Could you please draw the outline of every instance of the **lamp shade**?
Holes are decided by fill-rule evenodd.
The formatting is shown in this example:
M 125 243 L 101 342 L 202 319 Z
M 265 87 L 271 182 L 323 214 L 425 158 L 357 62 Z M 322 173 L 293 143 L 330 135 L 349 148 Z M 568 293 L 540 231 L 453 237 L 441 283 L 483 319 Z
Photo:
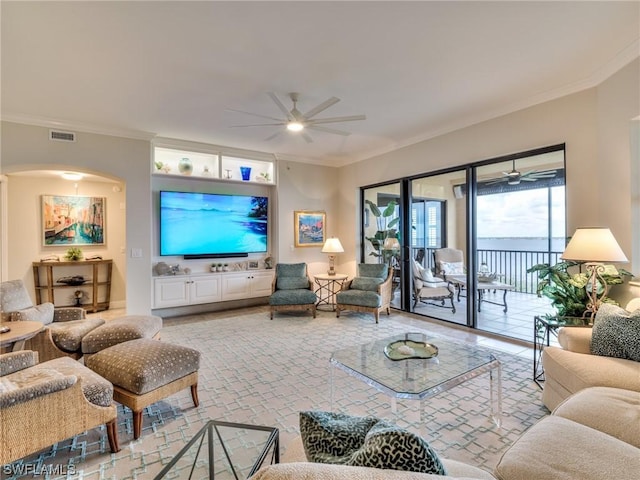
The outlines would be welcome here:
M 618 244 L 609 228 L 598 227 L 577 228 L 574 234 L 562 255 L 560 259 L 567 260 L 590 262 L 627 262 L 628 260 L 624 253 Z
M 394 250 L 400 248 L 400 244 L 398 239 L 394 237 L 389 237 L 384 240 L 383 245 L 383 249 L 386 250 Z
M 324 244 L 322 249 L 322 253 L 343 253 L 344 250 L 339 239 L 334 237 L 327 239 Z

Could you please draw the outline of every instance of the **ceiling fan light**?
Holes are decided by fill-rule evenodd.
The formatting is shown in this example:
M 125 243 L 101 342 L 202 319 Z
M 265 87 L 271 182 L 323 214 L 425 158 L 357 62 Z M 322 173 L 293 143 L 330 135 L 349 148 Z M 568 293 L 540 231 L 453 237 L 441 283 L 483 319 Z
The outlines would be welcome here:
M 507 184 L 510 185 L 519 185 L 521 180 L 519 176 L 517 177 L 510 177 L 512 176 L 508 177 Z
M 287 130 L 294 132 L 298 132 L 303 130 L 304 129 L 304 125 L 300 122 L 293 121 L 295 122 L 289 122 L 287 125 Z

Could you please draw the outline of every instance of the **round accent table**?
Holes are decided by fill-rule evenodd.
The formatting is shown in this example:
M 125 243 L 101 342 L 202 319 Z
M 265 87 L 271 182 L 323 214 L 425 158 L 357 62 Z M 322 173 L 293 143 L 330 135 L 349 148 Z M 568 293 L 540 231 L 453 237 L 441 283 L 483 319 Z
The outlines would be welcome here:
M 326 305 L 330 307 L 332 311 L 335 311 L 335 294 L 341 290 L 342 286 L 349 276 L 345 274 L 336 273 L 335 275 L 323 274 L 314 275 L 314 280 L 317 286 L 315 292 L 318 296 L 319 299 L 315 306 L 319 307 L 322 305 Z
M 44 326 L 41 322 L 33 321 L 17 321 L 13 322 L 6 322 L 2 323 L 3 327 L 9 327 L 10 331 L 4 333 L 0 333 L 0 347 L 3 348 L 7 347 L 11 351 L 18 351 L 24 349 L 25 341 L 33 337 L 43 330 Z

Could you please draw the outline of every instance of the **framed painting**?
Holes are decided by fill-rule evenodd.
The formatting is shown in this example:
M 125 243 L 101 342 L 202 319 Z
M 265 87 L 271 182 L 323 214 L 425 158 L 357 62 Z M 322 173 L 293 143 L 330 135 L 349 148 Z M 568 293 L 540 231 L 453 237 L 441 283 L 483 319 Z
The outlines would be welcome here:
M 322 211 L 294 211 L 294 235 L 295 247 L 322 247 L 325 241 L 326 233 L 326 214 Z
M 50 195 L 42 195 L 42 216 L 43 246 L 92 245 L 105 245 L 106 197 Z

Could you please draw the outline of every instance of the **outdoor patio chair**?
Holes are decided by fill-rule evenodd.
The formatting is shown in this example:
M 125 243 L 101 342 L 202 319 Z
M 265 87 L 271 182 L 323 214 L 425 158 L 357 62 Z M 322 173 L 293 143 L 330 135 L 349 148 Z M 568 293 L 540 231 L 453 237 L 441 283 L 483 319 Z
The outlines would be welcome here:
M 446 282 L 441 278 L 435 277 L 429 268 L 425 268 L 418 262 L 412 259 L 413 290 L 414 300 L 414 309 L 417 307 L 419 302 L 435 306 L 449 308 L 445 303 L 448 298 L 450 300 L 452 313 L 456 312 L 455 306 L 453 302 L 454 293 L 454 289 L 450 282 Z

